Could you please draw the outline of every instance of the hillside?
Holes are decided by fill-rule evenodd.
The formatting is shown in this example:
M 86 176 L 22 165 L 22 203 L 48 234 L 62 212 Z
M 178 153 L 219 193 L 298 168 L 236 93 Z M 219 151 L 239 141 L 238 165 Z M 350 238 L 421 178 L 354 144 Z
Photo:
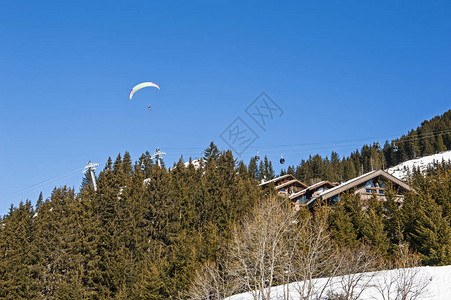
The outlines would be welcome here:
M 423 299 L 446 300 L 451 299 L 451 265 L 446 266 L 434 267 L 420 267 L 401 270 L 401 274 L 410 274 L 410 276 L 415 276 L 417 285 L 413 290 L 425 287 L 424 293 L 416 299 L 420 300 Z M 397 277 L 400 272 L 399 270 L 390 270 L 388 271 L 382 271 L 378 272 L 364 273 L 361 282 L 368 282 L 368 288 L 364 289 L 359 299 L 364 300 L 381 300 L 385 299 L 377 287 L 384 287 L 384 280 Z M 336 295 L 342 293 L 341 281 L 347 277 L 335 277 L 333 278 L 322 278 L 314 280 L 313 284 L 317 289 L 329 283 L 330 287 L 326 289 L 320 299 L 328 299 L 326 296 L 329 291 Z M 284 286 L 279 286 L 273 287 L 271 299 L 284 299 L 284 288 L 290 290 L 290 300 L 300 300 L 301 298 L 297 291 L 304 282 L 297 282 Z M 226 298 L 228 300 L 251 300 L 255 298 L 249 293 L 242 293 Z M 312 298 L 320 297 L 320 292 L 315 292 Z M 389 299 L 395 299 L 395 290 Z M 356 289 L 355 293 L 361 292 L 361 286 Z
M 413 170 L 414 168 L 422 171 L 426 170 L 434 164 L 444 162 L 442 161 L 449 162 L 451 159 L 451 151 L 443 152 L 423 157 L 406 161 L 388 169 L 387 172 L 398 178 L 402 180 L 406 179 Z
M 416 129 L 412 129 L 406 134 L 397 139 L 382 141 L 375 141 L 371 144 L 367 144 L 356 150 L 348 156 L 339 157 L 337 153 L 333 151 L 334 145 L 329 146 L 332 151 L 330 156 L 323 157 L 318 154 L 314 155 L 310 155 L 307 159 L 301 159 L 300 164 L 296 165 L 288 166 L 287 170 L 283 170 L 281 174 L 288 173 L 293 174 L 299 180 L 309 185 L 321 180 L 328 180 L 332 182 L 345 181 L 351 179 L 375 169 L 382 169 L 391 168 L 409 160 L 413 160 L 417 157 L 423 157 L 451 150 L 451 109 L 444 113 L 444 114 L 422 122 Z
M 134 162 L 128 152 L 107 161 L 104 169 L 98 173 L 96 191 L 87 173 L 79 191 L 65 186 L 55 188 L 51 196 L 46 199 L 40 197 L 34 206 L 31 201 L 22 202 L 2 217 L 0 228 L 0 298 L 86 298 L 109 299 L 117 298 L 174 299 L 186 298 L 198 276 L 206 268 L 210 268 L 215 276 L 228 284 L 232 278 L 248 280 L 249 275 L 240 273 L 240 268 L 216 269 L 222 261 L 232 262 L 231 266 L 263 256 L 252 252 L 262 248 L 247 242 L 256 242 L 275 235 L 262 235 L 264 225 L 269 230 L 280 228 L 274 225 L 283 221 L 282 247 L 289 246 L 290 252 L 299 262 L 291 273 L 297 276 L 303 260 L 311 254 L 310 246 L 301 244 L 311 238 L 320 238 L 319 248 L 323 247 L 311 265 L 318 266 L 312 278 L 345 274 L 345 272 L 328 273 L 331 266 L 335 268 L 342 261 L 350 261 L 365 246 L 369 257 L 377 258 L 388 264 L 394 262 L 403 244 L 416 255 L 424 266 L 451 265 L 451 204 L 449 196 L 451 185 L 451 170 L 449 165 L 438 166 L 434 172 L 427 172 L 426 177 L 416 175 L 411 185 L 419 192 L 407 195 L 401 207 L 389 193 L 385 202 L 369 201 L 367 210 L 362 209 L 360 201 L 352 195 L 343 195 L 340 202 L 329 210 L 311 212 L 306 210 L 294 215 L 290 207 L 281 206 L 278 197 L 265 197 L 257 183 L 263 178 L 271 178 L 275 176 L 271 161 L 265 156 L 258 161 L 254 158 L 247 164 L 233 156 L 232 151 L 221 151 L 212 142 L 205 152 L 205 159 L 201 169 L 192 164 L 185 165 L 182 159 L 171 169 L 159 167 L 147 152 Z M 382 166 L 385 155 L 393 152 L 388 146 L 383 150 L 375 144 L 363 148 L 347 158 L 341 158 L 335 153 L 330 160 L 315 156 L 296 169 L 286 170 L 303 175 L 306 181 L 318 178 L 335 181 L 358 176 L 361 172 Z M 291 278 L 264 274 L 263 286 L 267 286 L 266 280 L 271 280 L 275 284 L 295 281 Z M 435 139 L 442 142 L 432 144 L 450 149 L 451 139 L 441 131 Z M 224 291 L 226 296 L 253 289 L 238 283 L 234 291 Z M 237 260 L 236 249 L 246 249 L 249 259 Z M 409 158 L 398 140 L 396 155 Z M 266 201 L 277 201 L 267 207 L 281 211 L 262 211 Z M 353 270 L 346 273 L 363 272 L 379 269 L 373 266 L 366 269 Z M 285 258 L 283 248 L 275 258 L 281 260 Z M 316 236 L 319 222 L 322 226 L 321 236 Z M 290 266 L 294 260 L 277 262 Z M 336 250 L 344 256 L 334 257 Z M 321 266 L 328 259 L 330 264 Z

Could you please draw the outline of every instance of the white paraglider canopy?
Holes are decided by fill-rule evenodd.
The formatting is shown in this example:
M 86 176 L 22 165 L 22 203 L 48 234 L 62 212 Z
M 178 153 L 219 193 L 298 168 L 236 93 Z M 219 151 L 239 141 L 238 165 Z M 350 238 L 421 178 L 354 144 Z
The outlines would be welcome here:
M 129 98 L 132 99 L 132 98 L 135 93 L 143 88 L 150 87 L 155 87 L 160 90 L 159 86 L 156 84 L 152 82 L 143 82 L 133 87 L 131 91 L 130 90 Z

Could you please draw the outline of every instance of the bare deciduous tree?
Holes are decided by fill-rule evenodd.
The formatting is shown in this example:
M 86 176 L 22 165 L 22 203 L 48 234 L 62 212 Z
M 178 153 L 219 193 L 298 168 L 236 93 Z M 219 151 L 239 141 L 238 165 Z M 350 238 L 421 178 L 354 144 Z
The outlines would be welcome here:
M 388 279 L 376 287 L 373 280 L 383 263 L 379 255 L 367 245 L 363 244 L 356 248 L 339 247 L 331 240 L 327 222 L 330 211 L 328 207 L 317 208 L 313 213 L 307 210 L 296 213 L 292 211 L 289 205 L 279 199 L 272 198 L 261 201 L 234 231 L 232 240 L 222 257 L 224 262 L 206 265 L 202 272 L 198 272 L 188 295 L 191 300 L 205 300 L 221 299 L 242 292 L 249 292 L 255 300 L 270 300 L 271 296 L 286 300 L 294 293 L 307 300 L 322 298 L 329 291 L 329 297 L 333 298 L 351 300 L 359 299 L 363 292 L 373 287 L 378 289 L 381 294 L 389 295 L 383 299 L 415 300 L 424 290 L 424 286 L 418 283 L 416 273 L 406 269 L 419 261 L 412 261 L 412 256 L 401 256 L 397 261 L 397 267 L 400 271 L 394 278 Z M 274 295 L 271 287 L 281 284 L 283 289 L 278 289 L 278 295 Z M 392 298 L 393 292 L 400 297 Z
M 427 287 L 430 281 L 421 274 L 419 269 L 420 263 L 419 257 L 415 254 L 409 251 L 408 246 L 401 246 L 399 254 L 393 265 L 387 267 L 394 268 L 375 285 L 377 290 L 384 300 L 414 300 L 427 293 Z
M 340 270 L 338 282 L 334 282 L 333 290 L 337 290 L 335 287 L 338 283 L 338 294 L 340 299 L 352 300 L 359 299 L 362 293 L 373 286 L 373 278 L 377 275 L 376 271 L 382 262 L 379 256 L 368 245 L 362 244 L 356 248 L 341 248 L 336 254 L 335 261 L 339 263 Z
M 281 202 L 280 199 L 271 198 L 261 202 L 245 220 L 240 228 L 236 228 L 234 234 L 228 255 L 230 269 L 228 271 L 234 280 L 234 285 L 244 288 L 250 292 L 254 299 L 269 300 L 271 296 L 271 287 L 276 284 L 283 284 L 279 280 L 284 278 L 287 262 L 290 258 L 288 241 L 289 241 L 290 232 L 296 223 L 295 214 L 285 202 Z
M 189 290 L 187 294 L 188 298 L 194 300 L 218 300 L 223 299 L 233 293 L 233 289 L 231 288 L 226 280 L 226 277 L 224 273 L 220 271 L 221 268 L 214 264 L 206 263 L 202 269 L 197 271 L 193 281 Z
M 327 207 L 321 207 L 316 210 L 314 214 L 307 213 L 299 219 L 298 226 L 294 229 L 292 242 L 291 257 L 290 281 L 295 281 L 294 287 L 302 299 L 320 298 L 326 289 L 331 277 L 336 275 L 340 268 L 340 261 L 336 261 L 334 254 L 336 251 L 336 247 L 330 237 L 327 220 L 331 209 Z M 320 285 L 313 279 L 327 276 L 328 279 Z

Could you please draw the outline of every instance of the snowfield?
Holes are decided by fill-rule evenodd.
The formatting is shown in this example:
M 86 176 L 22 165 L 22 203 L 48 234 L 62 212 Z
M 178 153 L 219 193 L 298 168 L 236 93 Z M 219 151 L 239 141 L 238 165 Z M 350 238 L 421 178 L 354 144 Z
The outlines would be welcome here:
M 435 162 L 440 163 L 443 161 L 449 162 L 451 159 L 451 151 L 444 152 L 407 161 L 395 166 L 388 169 L 387 172 L 399 179 L 403 180 L 408 177 L 410 172 L 412 171 L 413 167 L 418 168 L 423 171 L 427 169 L 431 165 Z
M 407 286 L 394 283 L 397 282 L 412 282 L 414 283 L 409 290 L 413 292 L 404 299 L 419 299 L 451 300 L 451 265 L 448 266 L 430 267 L 421 267 L 406 269 L 389 270 L 344 276 L 340 277 L 314 279 L 312 282 L 315 290 L 310 299 L 328 299 L 327 295 L 331 292 L 337 295 L 343 293 L 343 283 L 348 283 L 353 279 L 359 278 L 360 280 L 354 292 L 354 296 L 360 295 L 359 300 L 369 300 L 402 299 L 397 291 L 399 286 Z M 304 282 L 295 282 L 284 286 L 279 286 L 271 288 L 271 300 L 281 300 L 285 299 L 296 300 L 301 300 L 299 290 L 302 286 Z M 254 296 L 249 292 L 235 295 L 225 299 L 229 300 L 254 300 Z M 411 298 L 416 290 L 419 295 L 417 298 Z M 284 296 L 287 293 L 289 297 Z

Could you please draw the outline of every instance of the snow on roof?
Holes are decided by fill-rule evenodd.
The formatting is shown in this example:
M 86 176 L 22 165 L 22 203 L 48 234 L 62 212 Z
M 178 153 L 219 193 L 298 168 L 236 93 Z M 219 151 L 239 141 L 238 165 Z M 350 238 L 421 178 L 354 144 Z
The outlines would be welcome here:
M 358 181 L 360 179 L 373 173 L 378 172 L 373 170 L 374 171 L 371 171 L 355 178 L 349 180 L 335 187 L 324 191 L 320 194 L 317 196 L 319 197 L 326 193 L 328 193 L 340 188 L 344 186 L 354 182 L 354 181 Z
M 297 197 L 299 195 L 301 195 L 305 193 L 309 188 L 305 188 L 307 189 L 304 189 L 298 192 L 291 195 L 290 194 L 290 199 Z
M 308 202 L 306 202 L 307 207 L 309 205 L 317 199 L 317 197 L 315 197 L 311 198 Z
M 265 181 L 258 185 L 261 186 L 262 186 L 276 181 L 287 177 L 291 176 L 295 177 L 294 176 L 290 174 L 286 174 L 275 178 L 268 181 Z
M 335 187 L 326 190 L 321 193 L 308 201 L 307 205 L 311 203 L 317 199 L 326 195 L 329 196 L 325 198 L 328 198 L 340 193 L 344 190 L 353 187 L 352 184 L 366 177 L 372 178 L 376 176 L 382 176 L 391 181 L 392 181 L 404 189 L 410 191 L 415 190 L 399 179 L 390 174 L 383 170 L 374 170 L 376 171 L 371 171 L 362 175 L 347 181 Z M 370 176 L 374 174 L 373 177 Z M 349 186 L 348 188 L 345 186 Z M 359 184 L 361 183 L 356 183 Z
M 298 192 L 291 195 L 290 198 L 291 199 L 296 198 L 296 197 L 305 193 L 309 190 L 315 189 L 317 187 L 327 183 L 332 184 L 330 185 L 335 186 L 335 184 L 333 184 L 326 180 L 325 180 L 314 184 Z M 326 190 L 329 191 L 330 189 Z
M 318 186 L 319 185 L 320 185 L 326 182 L 327 181 L 321 181 L 319 182 L 314 184 L 308 187 L 308 189 L 312 189 Z

